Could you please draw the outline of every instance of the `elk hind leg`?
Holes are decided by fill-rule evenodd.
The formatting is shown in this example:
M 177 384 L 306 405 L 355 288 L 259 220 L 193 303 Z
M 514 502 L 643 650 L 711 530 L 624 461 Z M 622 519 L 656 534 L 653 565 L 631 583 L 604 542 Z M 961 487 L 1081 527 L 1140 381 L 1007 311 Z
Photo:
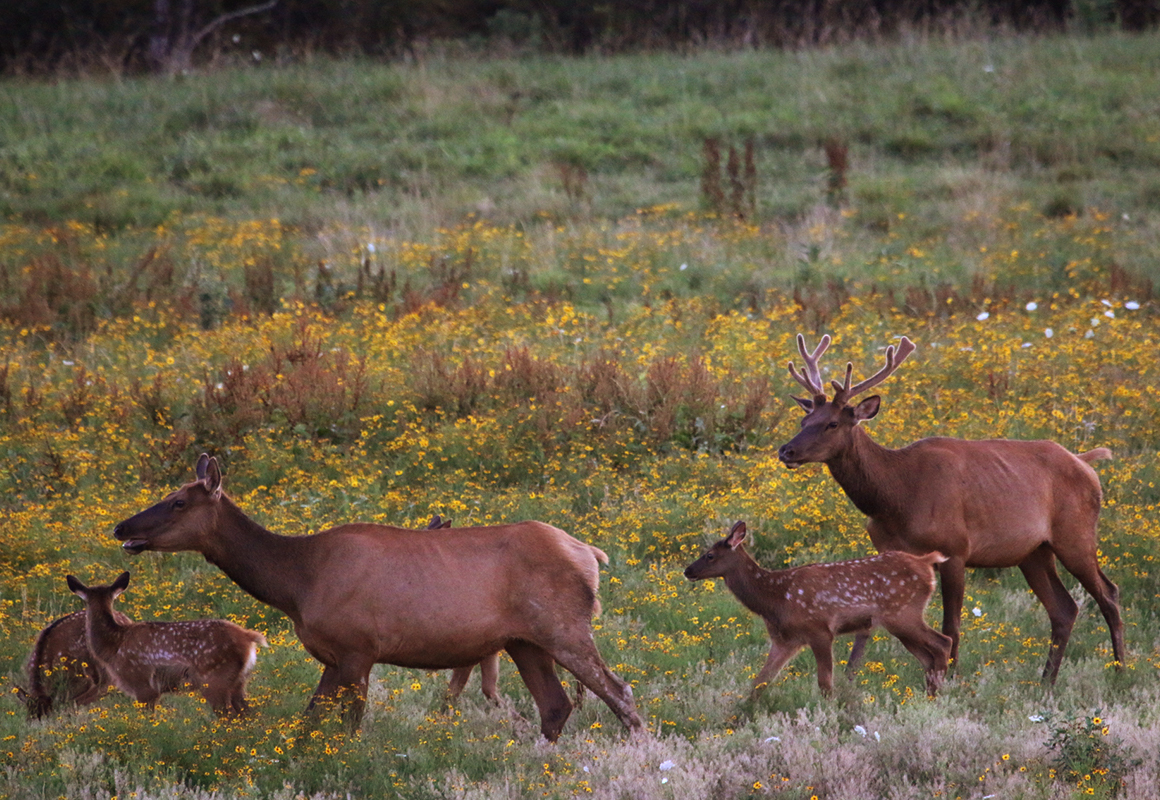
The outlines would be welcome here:
M 1108 626 L 1112 642 L 1113 654 L 1118 669 L 1122 669 L 1125 659 L 1125 653 L 1123 635 L 1123 625 L 1118 601 L 1119 597 L 1119 588 L 1100 569 L 1096 555 L 1094 551 L 1080 557 L 1068 558 L 1057 554 L 1064 567 L 1075 576 L 1088 593 L 1095 599 Z
M 951 649 L 951 638 L 927 625 L 922 617 L 922 611 L 883 620 L 883 626 L 902 643 L 904 647 L 916 657 L 924 669 L 927 694 L 933 698 L 941 686 L 949 665 L 949 656 Z
M 1054 683 L 1078 613 L 1078 607 L 1059 577 L 1055 567 L 1055 557 L 1048 545 L 1041 545 L 1026 558 L 1019 567 L 1030 587 L 1047 612 L 1051 628 L 1051 649 L 1041 677 L 1045 682 Z
M 234 695 L 239 676 L 236 668 L 232 664 L 220 668 L 202 677 L 198 683 L 199 691 L 217 715 L 226 715 L 235 709 Z
M 815 657 L 817 668 L 817 681 L 820 689 L 825 696 L 833 693 L 833 638 L 825 633 L 819 633 L 810 638 L 809 646 Z
M 541 718 L 541 733 L 552 743 L 557 740 L 572 710 L 572 706 L 555 672 L 555 663 L 551 655 L 541 647 L 527 642 L 511 642 L 506 648 L 516 665 L 522 679 L 532 695 Z
M 599 697 L 616 715 L 622 724 L 633 733 L 644 732 L 644 724 L 637 711 L 631 687 L 608 668 L 603 661 L 589 633 L 585 630 L 563 645 L 557 645 L 550 652 L 557 662 L 576 677 L 578 681 Z
M 853 680 L 857 667 L 863 656 L 866 645 L 871 635 L 869 632 L 859 632 L 855 636 L 845 670 L 848 679 Z

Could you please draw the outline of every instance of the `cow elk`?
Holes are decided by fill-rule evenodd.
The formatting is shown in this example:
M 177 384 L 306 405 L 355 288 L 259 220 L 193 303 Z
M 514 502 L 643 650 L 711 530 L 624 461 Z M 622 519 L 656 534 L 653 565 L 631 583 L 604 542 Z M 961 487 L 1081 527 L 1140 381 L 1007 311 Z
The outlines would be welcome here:
M 499 651 L 482 659 L 479 664 L 481 675 L 481 690 L 487 700 L 494 704 L 499 702 L 498 689 Z M 471 665 L 454 669 L 447 690 L 447 698 L 449 702 L 457 699 L 466 686 L 475 665 Z M 443 519 L 437 514 L 432 517 L 427 526 L 427 530 L 437 530 L 451 528 L 451 519 Z
M 153 707 L 162 693 L 175 690 L 186 681 L 174 681 L 175 675 L 180 675 L 195 686 L 218 714 L 243 714 L 246 710 L 245 683 L 255 662 L 258 647 L 267 645 L 264 636 L 225 620 L 207 619 L 173 622 L 125 623 L 118 619 L 112 603 L 127 589 L 130 575 L 124 571 L 112 584 L 88 587 L 69 574 L 66 579 L 70 590 L 86 602 L 86 640 L 89 648 L 117 687 L 137 701 Z
M 719 577 L 746 608 L 763 618 L 772 643 L 769 655 L 755 682 L 751 697 L 755 700 L 778 672 L 807 645 L 817 661 L 817 683 L 825 694 L 832 692 L 833 640 L 837 635 L 849 633 L 869 634 L 874 627 L 883 627 L 901 641 L 923 666 L 927 693 L 934 697 L 948 668 L 950 639 L 927 625 L 922 616 L 936 584 L 933 565 L 946 559 L 939 552 L 918 556 L 895 551 L 849 561 L 808 565 L 773 571 L 761 568 L 743 547 L 747 534 L 746 523 L 738 520 L 727 535 L 686 568 L 684 575 L 691 581 Z
M 500 653 L 496 652 L 479 662 L 481 677 L 481 690 L 487 700 L 493 704 L 499 704 L 498 683 Z M 449 704 L 456 700 L 465 688 L 475 665 L 454 669 L 447 690 L 447 699 Z M 434 515 L 427 525 L 427 530 L 447 529 L 451 527 L 451 519 L 442 519 L 440 515 Z M 585 690 L 583 684 L 577 681 L 574 704 L 576 708 L 582 707 Z M 597 548 L 593 548 L 594 554 L 601 563 L 608 564 L 607 554 Z M 594 596 L 598 590 L 599 572 L 592 574 L 592 589 Z M 600 603 L 597 597 L 593 616 L 600 614 Z
M 847 363 L 844 383 L 831 382 L 835 395 L 827 401 L 818 362 L 832 341 L 827 334 L 810 353 L 800 333 L 796 341 L 805 366 L 800 374 L 791 361 L 789 372 L 810 394 L 805 398 L 793 398 L 806 413 L 798 434 L 779 449 L 779 458 L 789 469 L 813 462 L 822 462 L 858 509 L 870 518 L 866 529 L 877 551 L 940 552 L 948 557 L 939 567 L 944 614 L 942 630 L 952 638 L 952 661 L 957 659 L 966 567 L 1018 567 L 1051 620 L 1051 647 L 1043 673 L 1044 682 L 1054 683 L 1078 612 L 1077 605 L 1055 571 L 1057 558 L 1096 601 L 1110 630 L 1114 660 L 1120 669 L 1125 655 L 1117 586 L 1106 577 L 1098 563 L 1097 523 L 1102 499 L 1100 480 L 1090 463 L 1112 456 L 1105 447 L 1076 455 L 1051 441 L 971 440 L 943 437 L 924 438 L 898 450 L 876 444 L 859 424 L 877 415 L 881 400 L 876 394 L 851 405 L 855 398 L 888 378 L 916 347 L 907 337 L 886 350 L 885 365 L 872 377 L 851 386 L 852 364 Z M 852 667 L 861 655 L 867 636 L 857 636 L 849 663 Z
M 447 529 L 437 536 L 417 536 L 414 530 L 364 523 L 345 524 L 306 536 L 282 536 L 270 532 L 245 515 L 224 491 L 218 462 L 203 453 L 196 466 L 197 478 L 147 509 L 117 525 L 114 532 L 127 553 L 197 551 L 249 594 L 289 615 L 305 649 L 325 667 L 308 708 L 342 702 L 349 724 L 358 725 L 365 707 L 370 669 L 377 663 L 430 670 L 466 668 L 506 649 L 539 708 L 543 736 L 557 739 L 573 707 L 554 671 L 557 662 L 602 699 L 631 732 L 644 731 L 628 684 L 607 669 L 594 643 L 591 622 L 598 600 L 594 591 L 602 552 L 552 526 L 534 521 L 497 526 Z

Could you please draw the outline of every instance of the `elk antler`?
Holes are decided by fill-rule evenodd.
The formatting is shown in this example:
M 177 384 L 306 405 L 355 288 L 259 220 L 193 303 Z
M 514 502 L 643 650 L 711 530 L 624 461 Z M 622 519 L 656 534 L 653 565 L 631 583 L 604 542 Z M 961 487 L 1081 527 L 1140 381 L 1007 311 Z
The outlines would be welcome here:
M 812 353 L 807 353 L 804 336 L 800 332 L 797 336 L 797 344 L 805 366 L 803 373 L 799 373 L 795 367 L 793 361 L 789 361 L 789 369 L 792 376 L 816 398 L 820 396 L 824 398 L 825 393 L 821 376 L 817 365 L 820 358 L 828 348 L 832 338 L 828 334 L 824 335 Z
M 917 347 L 907 337 L 903 336 L 898 344 L 897 349 L 892 345 L 887 348 L 885 365 L 876 374 L 852 387 L 850 385 L 852 366 L 848 361 L 844 383 L 840 384 L 836 381 L 831 382 L 836 391 L 833 401 L 834 405 L 841 405 L 861 393 L 881 383 L 895 371 L 901 364 Z

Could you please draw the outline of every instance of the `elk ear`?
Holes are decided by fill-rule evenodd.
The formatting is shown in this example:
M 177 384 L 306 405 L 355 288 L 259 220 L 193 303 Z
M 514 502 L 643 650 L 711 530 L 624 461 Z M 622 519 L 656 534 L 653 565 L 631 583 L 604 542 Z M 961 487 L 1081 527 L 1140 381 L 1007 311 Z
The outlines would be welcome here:
M 809 399 L 799 398 L 795 396 L 791 396 L 791 399 L 806 412 L 809 413 L 813 411 L 815 407 L 813 400 Z
M 195 473 L 198 480 L 204 480 L 206 475 L 206 470 L 210 461 L 210 457 L 206 453 L 202 453 L 199 457 L 195 467 Z
M 119 575 L 112 585 L 112 588 L 118 595 L 126 589 L 129 583 L 130 574 L 127 570 Z
M 880 408 L 881 397 L 877 395 L 873 395 L 861 401 L 854 409 L 854 415 L 856 423 L 871 419 L 877 414 Z
M 734 524 L 725 540 L 731 549 L 735 549 L 743 543 L 746 538 L 747 530 L 745 522 L 740 520 L 734 523 Z
M 222 491 L 222 475 L 217 461 L 215 457 L 210 457 L 206 466 L 204 476 L 200 477 L 211 497 L 215 501 L 220 499 Z
M 70 590 L 75 594 L 83 598 L 87 587 L 82 583 L 73 575 L 66 575 L 66 582 Z

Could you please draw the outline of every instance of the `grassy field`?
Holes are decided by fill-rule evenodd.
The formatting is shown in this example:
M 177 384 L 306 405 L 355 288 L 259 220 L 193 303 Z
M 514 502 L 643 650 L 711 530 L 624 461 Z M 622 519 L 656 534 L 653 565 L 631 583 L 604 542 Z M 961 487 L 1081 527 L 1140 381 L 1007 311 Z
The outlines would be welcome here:
M 91 584 L 133 571 L 121 609 L 140 620 L 224 616 L 267 634 L 251 686 L 253 716 L 219 722 L 195 696 L 168 696 L 152 716 L 115 692 L 93 706 L 30 723 L 14 696 L 0 712 L 0 796 L 19 798 L 310 797 L 500 797 L 1151 798 L 1160 779 L 1158 454 L 1156 270 L 1160 172 L 1156 38 L 930 39 L 798 53 L 707 53 L 576 60 L 482 60 L 432 53 L 406 65 L 335 62 L 277 65 L 162 81 L 126 77 L 0 84 L 0 288 L 0 629 L 10 695 L 37 630 L 80 604 L 63 583 L 70 572 Z M 765 630 L 718 582 L 687 583 L 681 570 L 738 518 L 748 521 L 756 560 L 771 568 L 869 553 L 863 520 L 822 467 L 787 471 L 775 457 L 800 420 L 786 367 L 797 331 L 833 334 L 831 369 L 876 370 L 886 345 L 907 334 L 920 348 L 882 388 L 884 411 L 867 426 L 877 441 L 897 447 L 925 435 L 1054 439 L 1074 451 L 1107 445 L 1116 457 L 1098 465 L 1106 496 L 1100 529 L 1104 570 L 1121 586 L 1130 663 L 1115 672 L 1103 618 L 1078 586 L 1081 615 L 1054 692 L 1037 681 L 1047 651 L 1048 621 L 1016 569 L 969 572 L 960 664 L 937 701 L 923 697 L 921 668 L 892 638 L 877 637 L 854 681 L 822 698 L 808 653 L 797 658 L 756 705 L 744 700 L 767 649 Z M 595 638 L 610 667 L 631 683 L 651 736 L 628 741 L 612 713 L 590 695 L 553 746 L 539 740 L 532 702 L 508 660 L 501 667 L 502 707 L 490 707 L 472 686 L 450 712 L 442 701 L 447 675 L 378 666 L 362 731 L 303 726 L 300 715 L 321 672 L 283 618 L 194 554 L 124 556 L 110 529 L 187 480 L 203 450 L 223 461 L 227 491 L 252 516 L 277 533 L 302 533 L 357 519 L 420 527 L 436 512 L 463 526 L 540 518 L 608 551 Z M 732 214 L 728 146 L 741 155 L 752 140 L 755 166 L 743 219 Z M 707 137 L 719 138 L 721 197 L 706 182 Z M 827 140 L 848 156 L 827 159 Z

